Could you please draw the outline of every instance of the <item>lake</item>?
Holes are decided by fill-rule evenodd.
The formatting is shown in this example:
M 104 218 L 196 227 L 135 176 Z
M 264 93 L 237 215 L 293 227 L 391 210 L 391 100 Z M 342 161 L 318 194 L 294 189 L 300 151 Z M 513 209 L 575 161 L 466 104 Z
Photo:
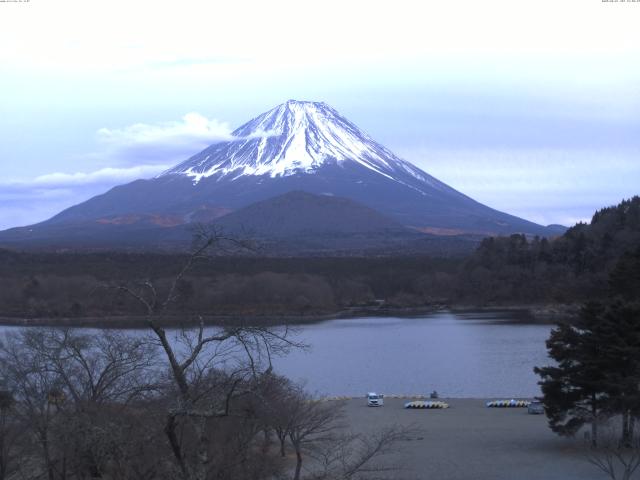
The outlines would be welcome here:
M 297 339 L 310 345 L 309 351 L 295 351 L 286 357 L 274 359 L 275 370 L 293 379 L 306 382 L 307 389 L 316 394 L 334 396 L 344 395 L 359 396 L 371 391 L 387 394 L 427 394 L 434 390 L 444 397 L 506 397 L 530 397 L 540 394 L 532 367 L 550 364 L 544 345 L 552 326 L 541 324 L 528 324 L 516 320 L 514 312 L 455 313 L 443 312 L 412 318 L 392 318 L 378 317 L 332 320 L 300 327 Z M 13 329 L 13 327 L 0 327 L 0 331 Z M 129 331 L 139 335 L 141 331 Z
M 365 318 L 333 320 L 303 327 L 299 337 L 312 347 L 308 353 L 298 351 L 276 361 L 276 369 L 293 379 L 306 380 L 308 390 L 327 395 L 363 395 L 369 391 L 390 394 L 427 394 L 436 389 L 441 396 L 454 397 L 531 397 L 540 393 L 533 367 L 550 364 L 544 345 L 552 326 L 514 322 L 513 313 L 494 313 L 465 314 L 439 313 L 417 318 Z

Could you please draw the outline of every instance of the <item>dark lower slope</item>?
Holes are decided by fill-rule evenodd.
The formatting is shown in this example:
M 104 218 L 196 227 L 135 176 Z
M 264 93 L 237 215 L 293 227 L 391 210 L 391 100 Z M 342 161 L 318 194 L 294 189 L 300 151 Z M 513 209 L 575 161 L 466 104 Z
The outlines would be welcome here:
M 218 219 L 214 223 L 225 231 L 241 236 L 246 235 L 257 239 L 263 251 L 278 255 L 373 255 L 422 254 L 426 253 L 437 256 L 454 256 L 468 254 L 479 244 L 481 237 L 472 235 L 444 236 L 430 235 L 408 228 L 372 209 L 347 198 L 324 195 L 316 195 L 301 191 L 295 191 L 252 204 Z
M 219 181 L 218 177 L 205 178 L 194 186 L 190 178 L 177 175 L 165 176 L 149 180 L 141 180 L 117 187 L 102 195 L 66 210 L 45 223 L 65 223 L 79 221 L 88 221 L 132 214 L 148 214 L 184 222 L 210 220 L 223 214 L 272 197 L 299 190 L 319 195 L 326 194 L 348 198 L 374 209 L 405 226 L 420 229 L 447 229 L 458 233 L 495 234 L 522 233 L 544 235 L 549 233 L 547 228 L 525 220 L 490 208 L 454 191 L 434 189 L 428 194 L 365 169 L 348 166 L 327 165 L 317 174 L 302 173 L 283 177 L 255 176 L 243 176 L 231 181 Z
M 328 195 L 317 195 L 302 191 L 293 191 L 263 201 L 257 202 L 217 219 L 214 223 L 229 231 L 249 229 L 260 236 L 283 238 L 294 236 L 336 234 L 362 234 L 385 233 L 389 235 L 398 234 L 415 234 L 397 222 L 372 209 L 347 198 Z
M 408 228 L 370 208 L 346 198 L 295 191 L 246 206 L 214 220 L 211 224 L 227 235 L 251 240 L 263 254 L 281 256 L 320 255 L 390 255 L 419 253 L 446 256 L 470 253 L 480 241 L 478 236 L 437 237 Z M 76 216 L 72 222 L 57 221 L 3 232 L 0 236 L 0 245 L 10 248 L 28 250 L 59 250 L 84 251 L 119 250 L 142 251 L 146 250 L 183 251 L 190 247 L 196 228 L 195 223 L 185 224 L 177 222 L 175 215 L 141 214 L 124 214 L 120 213 L 94 221 L 88 221 Z

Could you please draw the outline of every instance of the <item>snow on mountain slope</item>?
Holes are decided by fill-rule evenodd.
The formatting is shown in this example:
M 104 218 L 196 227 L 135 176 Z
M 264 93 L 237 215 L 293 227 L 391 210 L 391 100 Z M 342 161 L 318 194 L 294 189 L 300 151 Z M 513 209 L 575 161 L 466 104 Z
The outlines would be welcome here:
M 212 145 L 156 178 L 121 185 L 61 212 L 45 222 L 0 233 L 0 245 L 43 245 L 65 249 L 68 245 L 105 248 L 109 245 L 155 245 L 181 241 L 177 232 L 187 233 L 189 224 L 218 221 L 239 222 L 249 229 L 260 230 L 267 221 L 273 238 L 285 238 L 287 233 L 320 229 L 328 217 L 349 236 L 358 214 L 364 224 L 375 224 L 375 215 L 367 213 L 370 209 L 401 226 L 400 230 L 388 231 L 379 240 L 390 249 L 386 237 L 404 238 L 409 234 L 457 235 L 461 234 L 484 235 L 523 233 L 538 235 L 554 235 L 558 233 L 539 225 L 490 208 L 446 185 L 410 163 L 397 157 L 325 103 L 290 100 L 255 118 L 234 131 L 234 140 Z M 349 218 L 340 203 L 327 200 L 327 195 L 355 202 L 363 208 L 353 209 Z M 363 242 L 359 249 L 376 242 L 361 235 L 355 243 Z M 309 201 L 308 194 L 319 196 L 322 209 L 316 210 L 316 201 Z M 301 196 L 286 196 L 291 192 L 306 192 Z M 278 198 L 289 199 L 283 206 Z
M 456 191 L 411 164 L 397 157 L 390 151 L 373 140 L 365 133 L 324 102 L 310 102 L 290 100 L 238 127 L 233 133 L 238 139 L 233 141 L 215 144 L 161 175 L 164 176 L 178 174 L 191 177 L 195 185 L 204 178 L 213 177 L 234 179 L 248 175 L 258 176 L 267 175 L 272 178 L 304 173 L 312 174 L 325 165 L 333 164 L 342 166 L 346 163 L 355 163 L 389 179 L 396 181 L 421 192 L 420 184 L 452 193 Z

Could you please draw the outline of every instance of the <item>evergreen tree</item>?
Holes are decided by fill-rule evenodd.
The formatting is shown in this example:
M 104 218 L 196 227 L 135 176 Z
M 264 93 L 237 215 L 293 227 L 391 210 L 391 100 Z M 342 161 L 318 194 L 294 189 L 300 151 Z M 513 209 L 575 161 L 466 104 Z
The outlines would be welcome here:
M 608 410 L 607 382 L 601 343 L 598 338 L 599 328 L 598 321 L 604 308 L 598 304 L 592 303 L 586 305 L 581 312 L 580 319 L 576 324 L 561 323 L 554 329 L 546 343 L 550 357 L 556 361 L 556 366 L 535 367 L 533 371 L 541 377 L 540 385 L 544 396 L 542 400 L 552 431 L 564 436 L 572 436 L 586 424 L 591 424 L 591 440 L 593 445 L 597 445 L 597 423 Z
M 611 294 L 615 296 L 619 296 L 628 301 L 640 301 L 640 247 L 632 252 L 627 252 L 620 258 L 611 272 L 609 278 L 609 283 Z
M 609 399 L 608 409 L 612 415 L 620 415 L 622 419 L 622 443 L 629 446 L 632 442 L 635 419 L 640 415 L 640 309 L 637 304 L 616 302 L 607 307 L 602 316 L 600 340 L 602 344 L 602 360 L 606 373 L 607 392 Z
M 572 325 L 562 324 L 553 330 L 547 344 L 550 357 L 557 362 L 556 366 L 537 368 L 533 369 L 541 378 L 540 384 L 542 389 L 544 406 L 552 430 L 561 435 L 571 436 L 586 424 L 591 424 L 593 445 L 597 445 L 597 423 L 609 417 L 620 416 L 622 420 L 622 444 L 631 444 L 635 420 L 640 414 L 640 305 L 630 303 L 614 302 L 606 306 L 598 303 L 590 303 L 583 307 L 578 322 Z

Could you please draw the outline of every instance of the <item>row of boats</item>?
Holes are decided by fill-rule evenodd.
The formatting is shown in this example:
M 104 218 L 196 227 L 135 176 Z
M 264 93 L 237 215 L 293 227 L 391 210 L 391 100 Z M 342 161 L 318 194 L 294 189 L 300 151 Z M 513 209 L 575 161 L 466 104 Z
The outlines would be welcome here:
M 487 402 L 486 405 L 489 408 L 528 408 L 532 403 L 531 401 L 510 399 L 511 400 L 495 400 Z M 409 409 L 442 409 L 449 408 L 449 406 L 446 402 L 440 401 L 423 401 L 419 400 L 417 401 L 412 401 L 405 403 L 404 408 Z

